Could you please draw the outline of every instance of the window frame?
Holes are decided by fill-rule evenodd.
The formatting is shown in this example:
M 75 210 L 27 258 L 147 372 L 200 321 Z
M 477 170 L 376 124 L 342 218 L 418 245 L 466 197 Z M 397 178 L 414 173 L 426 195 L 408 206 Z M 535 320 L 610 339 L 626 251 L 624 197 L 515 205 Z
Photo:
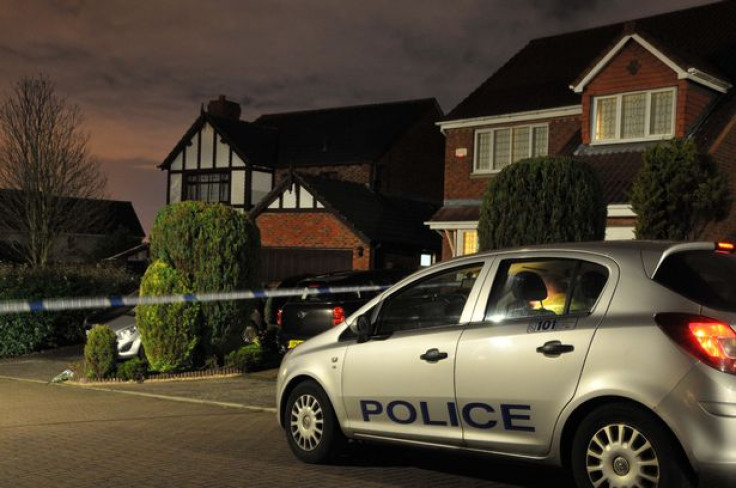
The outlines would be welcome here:
M 474 137 L 473 166 L 471 174 L 480 174 L 482 175 L 499 173 L 504 168 L 494 169 L 494 140 L 495 132 L 505 130 L 510 130 L 509 153 L 510 162 L 505 167 L 525 158 L 533 157 L 534 145 L 534 129 L 542 127 L 546 129 L 546 141 L 545 154 L 540 156 L 545 156 L 549 154 L 549 123 L 537 123 L 533 124 L 524 124 L 491 128 L 477 129 L 474 133 Z M 529 142 L 528 156 L 513 161 L 514 131 L 525 128 L 529 129 Z M 489 134 L 489 151 L 490 169 L 479 169 L 479 156 L 480 152 L 478 150 L 480 137 L 485 134 Z
M 230 170 L 220 170 L 197 171 L 183 172 L 182 197 L 182 201 L 201 201 L 207 203 L 222 203 L 230 205 L 232 197 L 232 175 Z M 193 183 L 190 180 L 218 174 L 221 178 L 218 184 L 221 185 L 225 182 L 227 183 L 226 200 L 218 199 L 217 201 L 201 200 L 201 185 L 212 184 L 212 182 L 207 182 L 197 181 Z M 193 186 L 197 188 L 197 198 L 189 198 L 189 188 Z
M 645 90 L 639 90 L 596 96 L 591 96 L 590 109 L 591 116 L 590 121 L 590 145 L 601 145 L 647 141 L 658 140 L 667 140 L 675 138 L 676 126 L 677 98 L 677 87 L 668 87 Z M 622 126 L 623 96 L 646 94 L 645 113 L 644 125 L 645 133 L 644 137 L 628 138 L 621 138 Z M 669 134 L 651 134 L 651 106 L 653 93 L 672 93 L 671 130 Z M 611 139 L 596 139 L 596 123 L 598 115 L 598 101 L 607 99 L 615 99 L 616 101 L 614 129 L 615 127 L 615 136 Z

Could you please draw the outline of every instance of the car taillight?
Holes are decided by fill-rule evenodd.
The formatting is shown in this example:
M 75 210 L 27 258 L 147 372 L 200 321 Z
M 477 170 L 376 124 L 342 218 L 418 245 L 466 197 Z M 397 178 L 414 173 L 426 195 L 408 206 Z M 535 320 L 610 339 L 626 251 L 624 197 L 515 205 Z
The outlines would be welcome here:
M 716 245 L 716 252 L 728 254 L 730 254 L 734 252 L 736 246 L 732 243 L 728 242 L 717 242 Z
M 333 308 L 332 312 L 333 322 L 333 326 L 337 326 L 345 320 L 345 313 L 343 308 L 339 306 Z
M 655 315 L 655 320 L 664 332 L 692 355 L 710 366 L 727 373 L 736 374 L 736 333 L 729 324 L 712 318 L 698 315 L 678 313 L 663 313 Z
M 282 326 L 282 319 L 283 311 L 282 309 L 278 309 L 276 315 L 276 322 L 278 326 Z

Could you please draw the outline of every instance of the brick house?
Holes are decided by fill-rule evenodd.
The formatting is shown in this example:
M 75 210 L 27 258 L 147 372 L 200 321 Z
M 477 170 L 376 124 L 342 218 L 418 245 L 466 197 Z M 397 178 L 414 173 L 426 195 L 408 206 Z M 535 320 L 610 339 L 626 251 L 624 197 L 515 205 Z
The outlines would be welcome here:
M 708 154 L 730 175 L 733 194 L 736 183 L 736 105 L 733 84 L 736 79 L 736 33 L 732 25 L 736 15 L 736 1 L 726 1 L 617 24 L 532 40 L 438 123 L 446 139 L 444 205 L 426 224 L 443 235 L 443 259 L 477 251 L 477 225 L 483 193 L 490 179 L 507 165 L 530 156 L 569 155 L 586 161 L 599 173 L 608 207 L 606 239 L 632 239 L 635 217 L 628 200 L 631 184 L 642 163 L 642 152 L 658 142 L 676 138 L 694 138 L 701 152 Z M 727 220 L 709 228 L 703 238 L 720 238 L 736 231 L 736 211 L 732 210 Z
M 342 269 L 372 269 L 396 265 L 417 267 L 422 253 L 439 254 L 441 240 L 422 225 L 441 205 L 443 188 L 443 139 L 436 126 L 443 115 L 435 99 L 428 99 L 264 115 L 252 122 L 240 121 L 240 106 L 222 97 L 212 100 L 159 167 L 168 173 L 167 204 L 190 199 L 225 203 L 243 211 L 249 211 L 261 230 L 262 248 L 262 280 L 272 281 L 296 274 L 332 271 Z M 391 232 L 383 232 L 365 224 L 365 216 L 386 215 L 392 208 L 398 221 L 404 222 L 404 230 L 389 224 Z M 344 198 L 340 192 L 356 198 Z

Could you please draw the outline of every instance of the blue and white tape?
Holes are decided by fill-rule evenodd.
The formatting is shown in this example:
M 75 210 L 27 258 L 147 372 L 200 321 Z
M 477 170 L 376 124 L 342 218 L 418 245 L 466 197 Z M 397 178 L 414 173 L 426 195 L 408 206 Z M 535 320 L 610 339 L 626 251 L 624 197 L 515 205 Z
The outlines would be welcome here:
M 373 291 L 380 291 L 388 287 L 379 285 L 369 286 L 333 287 L 320 287 L 242 291 L 207 293 L 199 293 L 157 296 L 121 296 L 66 298 L 53 298 L 38 300 L 18 300 L 0 301 L 0 314 L 36 312 L 45 311 L 61 311 L 95 309 L 129 306 L 197 302 L 205 302 L 259 299 L 275 297 L 286 297 L 344 293 L 359 293 Z

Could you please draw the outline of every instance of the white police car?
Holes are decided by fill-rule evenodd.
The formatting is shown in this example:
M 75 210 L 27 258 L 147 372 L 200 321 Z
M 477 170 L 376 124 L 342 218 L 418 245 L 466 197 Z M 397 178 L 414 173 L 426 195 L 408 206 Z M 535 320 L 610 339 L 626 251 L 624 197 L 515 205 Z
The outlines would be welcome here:
M 736 483 L 736 277 L 736 258 L 731 244 L 621 241 L 538 247 L 478 254 L 442 263 L 412 275 L 369 302 L 339 326 L 301 345 L 286 356 L 279 371 L 277 393 L 278 417 L 294 454 L 305 462 L 327 462 L 348 438 L 463 449 L 568 466 L 579 486 L 666 487 Z

